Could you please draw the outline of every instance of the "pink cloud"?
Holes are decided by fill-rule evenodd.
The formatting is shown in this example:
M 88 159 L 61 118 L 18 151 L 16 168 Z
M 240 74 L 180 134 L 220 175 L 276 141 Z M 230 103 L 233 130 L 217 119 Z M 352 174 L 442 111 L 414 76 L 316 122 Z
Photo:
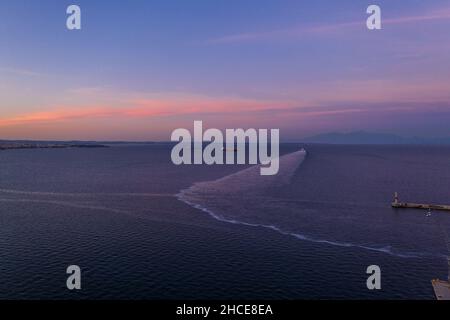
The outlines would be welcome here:
M 309 35 L 320 34 L 328 34 L 343 30 L 350 28 L 365 28 L 365 20 L 363 19 L 360 21 L 353 21 L 341 23 L 323 25 L 309 26 L 295 26 L 283 29 L 273 30 L 258 32 L 250 32 L 224 36 L 208 41 L 211 43 L 231 43 L 248 42 L 269 39 L 283 39 L 296 38 Z M 415 15 L 383 19 L 383 25 L 389 25 L 431 21 L 446 20 L 450 19 L 450 8 L 443 8 L 445 9 L 436 10 L 420 15 Z
M 226 99 L 202 98 L 188 98 L 159 99 L 140 99 L 129 102 L 128 106 L 120 107 L 110 107 L 102 105 L 96 106 L 60 106 L 56 108 L 50 108 L 46 111 L 29 113 L 0 118 L 0 126 L 11 126 L 23 124 L 54 122 L 73 120 L 97 118 L 114 118 L 118 119 L 129 118 L 152 117 L 163 117 L 170 116 L 221 113 L 234 113 L 259 111 L 276 107 L 288 107 L 294 104 L 283 101 L 262 101 L 230 98 Z
M 22 124 L 39 122 L 56 121 L 71 119 L 89 118 L 110 115 L 113 113 L 106 108 L 102 107 L 90 107 L 81 109 L 66 109 L 62 107 L 52 111 L 37 112 L 24 114 L 10 117 L 3 117 L 0 121 L 0 126 L 6 126 L 18 124 Z

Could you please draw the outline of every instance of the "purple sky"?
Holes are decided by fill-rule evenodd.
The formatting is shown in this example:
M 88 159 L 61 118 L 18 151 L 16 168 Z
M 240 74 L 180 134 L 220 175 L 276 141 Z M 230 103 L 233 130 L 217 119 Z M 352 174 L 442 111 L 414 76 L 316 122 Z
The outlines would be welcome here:
M 205 127 L 230 128 L 280 128 L 282 141 L 294 141 L 306 136 L 324 132 L 361 130 L 394 133 L 406 136 L 450 136 L 450 1 L 430 0 L 379 1 L 217 0 L 118 1 L 86 0 L 75 1 L 47 0 L 39 1 L 5 0 L 0 2 L 0 36 L 3 44 L 0 53 L 0 139 L 163 140 L 168 140 L 173 129 L 181 127 L 192 128 L 193 120 L 203 120 Z M 82 31 L 68 31 L 65 25 L 67 5 L 76 3 L 82 8 Z M 378 4 L 382 10 L 382 30 L 369 31 L 366 27 L 366 8 L 371 4 Z

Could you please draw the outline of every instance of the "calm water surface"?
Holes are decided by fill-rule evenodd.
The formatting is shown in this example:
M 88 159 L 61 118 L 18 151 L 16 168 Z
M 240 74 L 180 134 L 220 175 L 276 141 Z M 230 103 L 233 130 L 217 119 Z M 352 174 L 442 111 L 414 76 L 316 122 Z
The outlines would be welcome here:
M 448 236 L 450 232 L 450 214 L 436 211 L 429 218 L 420 210 L 394 210 L 389 206 L 396 190 L 404 201 L 450 204 L 450 147 L 400 146 L 341 146 L 309 145 L 305 159 L 291 153 L 298 150 L 299 145 L 283 145 L 280 174 L 274 177 L 263 177 L 254 173 L 255 169 L 242 166 L 175 166 L 170 162 L 170 145 L 151 145 L 87 149 L 0 150 L 0 299 L 76 298 L 116 299 L 247 299 L 359 298 L 434 299 L 430 279 L 447 277 Z M 71 263 L 82 267 L 82 291 L 67 291 L 65 270 Z M 382 272 L 382 290 L 374 292 L 366 289 L 366 267 L 373 264 L 380 265 Z

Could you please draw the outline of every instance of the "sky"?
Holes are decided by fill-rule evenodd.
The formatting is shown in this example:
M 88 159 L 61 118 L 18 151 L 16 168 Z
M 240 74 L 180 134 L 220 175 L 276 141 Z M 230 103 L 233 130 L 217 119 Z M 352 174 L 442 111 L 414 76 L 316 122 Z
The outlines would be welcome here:
M 70 0 L 0 0 L 0 139 L 79 140 L 144 140 L 167 141 L 175 128 L 193 129 L 193 120 L 202 120 L 205 128 L 279 128 L 281 141 L 296 141 L 304 137 L 331 131 L 347 132 L 359 130 L 398 134 L 403 136 L 450 137 L 450 2 L 438 0 L 403 0 L 399 1 L 329 0 L 302 1 L 298 0 Z M 66 9 L 71 3 L 81 7 L 82 30 L 66 29 Z M 372 4 L 380 5 L 382 15 L 382 30 L 367 30 L 367 7 Z

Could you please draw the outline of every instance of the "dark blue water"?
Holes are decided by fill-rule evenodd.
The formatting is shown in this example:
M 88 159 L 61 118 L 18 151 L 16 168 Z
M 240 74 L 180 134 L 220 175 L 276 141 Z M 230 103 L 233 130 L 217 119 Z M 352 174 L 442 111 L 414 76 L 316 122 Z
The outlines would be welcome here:
M 398 191 L 403 201 L 450 203 L 450 147 L 396 146 L 307 146 L 306 158 L 293 155 L 299 145 L 283 145 L 282 152 L 289 155 L 281 160 L 280 175 L 265 177 L 253 173 L 254 169 L 242 166 L 174 166 L 170 160 L 170 145 L 116 147 L 103 149 L 13 150 L 0 152 L 0 299 L 80 298 L 157 299 L 242 299 L 357 298 L 369 299 L 388 298 L 433 299 L 430 279 L 447 277 L 448 235 L 450 231 L 450 214 L 436 211 L 429 218 L 420 210 L 395 210 L 390 207 L 393 192 Z M 66 289 L 66 267 L 73 263 L 82 268 L 82 291 L 73 292 Z M 371 291 L 366 288 L 366 267 L 373 264 L 380 265 L 382 273 L 382 291 Z

